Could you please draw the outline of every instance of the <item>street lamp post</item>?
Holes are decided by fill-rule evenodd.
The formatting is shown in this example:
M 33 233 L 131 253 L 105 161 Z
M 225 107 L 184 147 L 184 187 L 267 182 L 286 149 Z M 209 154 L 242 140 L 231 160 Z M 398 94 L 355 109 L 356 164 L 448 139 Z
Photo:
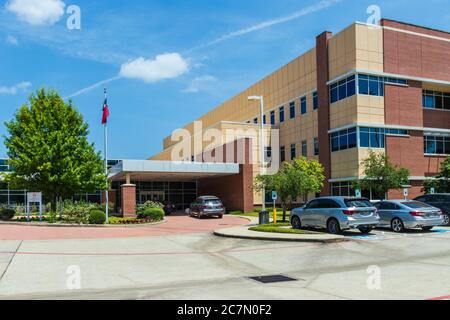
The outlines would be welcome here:
M 261 173 L 264 174 L 265 172 L 265 155 L 264 122 L 264 100 L 263 96 L 249 96 L 248 99 L 250 101 L 259 101 L 260 103 L 260 161 Z M 262 211 L 266 211 L 265 200 L 265 188 L 263 185 L 262 190 Z

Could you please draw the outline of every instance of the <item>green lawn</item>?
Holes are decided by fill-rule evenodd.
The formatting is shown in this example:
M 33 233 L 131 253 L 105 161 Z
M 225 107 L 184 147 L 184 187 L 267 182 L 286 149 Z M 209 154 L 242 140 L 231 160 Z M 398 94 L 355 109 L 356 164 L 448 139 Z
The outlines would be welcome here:
M 254 231 L 262 232 L 277 233 L 300 234 L 318 234 L 318 232 L 311 231 L 305 230 L 292 229 L 289 223 L 279 223 L 275 224 L 269 224 L 250 227 L 249 230 Z
M 229 213 L 232 215 L 234 215 L 248 217 L 259 217 L 259 213 L 261 210 L 261 208 L 255 208 L 253 212 L 244 213 L 240 211 L 235 211 Z M 277 208 L 277 221 L 278 221 L 282 222 L 283 212 L 281 208 Z M 270 217 L 272 220 L 273 218 L 273 208 L 267 208 L 267 211 L 269 211 Z M 292 212 L 288 211 L 286 213 L 286 221 L 289 221 L 290 213 Z

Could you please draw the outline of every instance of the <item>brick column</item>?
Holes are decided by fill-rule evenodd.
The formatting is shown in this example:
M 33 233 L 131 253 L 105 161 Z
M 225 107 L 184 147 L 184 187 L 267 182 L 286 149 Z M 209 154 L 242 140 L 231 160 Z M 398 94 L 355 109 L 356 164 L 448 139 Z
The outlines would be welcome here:
M 330 115 L 329 92 L 327 83 L 329 79 L 328 43 L 328 41 L 332 36 L 332 32 L 324 32 L 317 37 L 316 41 L 317 69 L 317 82 L 318 102 L 319 106 L 318 111 L 318 123 L 319 155 L 319 161 L 324 167 L 326 180 L 321 195 L 326 196 L 331 194 L 330 184 L 328 181 L 331 177 L 331 164 L 330 143 L 328 131 L 330 130 Z
M 136 217 L 136 185 L 132 184 L 125 184 L 121 186 L 122 211 L 123 218 L 124 217 Z

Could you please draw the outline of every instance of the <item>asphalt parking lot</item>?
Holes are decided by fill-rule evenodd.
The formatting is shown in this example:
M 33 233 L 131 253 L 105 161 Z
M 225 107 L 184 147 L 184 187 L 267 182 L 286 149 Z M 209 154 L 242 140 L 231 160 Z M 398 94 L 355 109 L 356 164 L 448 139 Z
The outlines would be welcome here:
M 130 238 L 0 241 L 0 298 L 5 299 L 183 299 L 402 299 L 447 299 L 450 294 L 450 228 L 443 227 L 433 232 L 409 232 L 405 234 L 394 234 L 388 231 L 376 230 L 367 236 L 360 236 L 357 232 L 347 235 L 356 241 L 331 244 L 288 243 L 221 238 L 213 236 L 210 232 Z M 249 278 L 267 275 L 283 275 L 292 277 L 295 281 L 266 284 L 259 283 Z

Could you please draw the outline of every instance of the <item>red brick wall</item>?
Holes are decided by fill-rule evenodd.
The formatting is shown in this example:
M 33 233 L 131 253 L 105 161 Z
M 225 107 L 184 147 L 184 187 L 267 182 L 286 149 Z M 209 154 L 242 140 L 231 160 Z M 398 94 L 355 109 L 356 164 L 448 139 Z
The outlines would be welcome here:
M 330 143 L 328 132 L 330 128 L 330 116 L 329 93 L 327 83 L 329 79 L 328 45 L 328 39 L 332 37 L 332 32 L 325 32 L 317 37 L 316 42 L 317 66 L 317 82 L 318 102 L 319 106 L 318 110 L 319 150 L 319 161 L 324 166 L 326 179 L 327 182 L 331 177 L 331 166 Z M 325 196 L 331 194 L 330 183 L 325 182 L 321 195 Z
M 409 184 L 411 184 L 411 188 L 409 190 L 409 194 L 408 199 L 413 199 L 422 195 L 424 195 L 423 194 L 422 190 L 423 186 L 421 181 L 413 181 Z M 388 194 L 388 199 L 393 199 L 391 200 L 398 199 L 404 199 L 403 190 L 390 190 Z
M 385 120 L 386 124 L 390 124 L 421 127 L 423 122 L 422 91 L 422 86 L 421 82 L 413 81 L 408 82 L 409 87 L 403 87 L 385 84 Z
M 251 139 L 246 138 L 235 141 L 222 146 L 223 158 L 224 162 L 240 164 L 240 174 L 214 178 L 202 179 L 197 181 L 198 195 L 213 195 L 219 197 L 223 202 L 227 209 L 231 211 L 235 211 L 239 210 L 245 212 L 249 212 L 253 210 L 254 200 L 252 187 L 253 181 L 252 147 Z M 213 150 L 212 155 L 218 150 Z M 233 149 L 234 155 L 230 153 Z M 237 157 L 239 153 L 242 157 Z M 239 148 L 242 152 L 238 153 Z
M 121 189 L 122 205 L 122 213 L 123 217 L 136 217 L 136 186 L 131 184 L 129 185 L 125 184 L 121 186 L 122 190 Z
M 384 72 L 449 81 L 450 81 L 450 42 L 436 39 L 432 39 L 421 36 L 384 29 L 383 33 L 384 41 Z M 399 29 L 450 39 L 450 34 L 448 33 L 410 25 L 388 20 L 382 20 L 382 25 Z
M 429 109 L 423 109 L 423 126 L 427 128 L 439 128 L 450 129 L 450 112 L 448 111 L 437 110 Z
M 198 194 L 199 196 L 204 195 L 213 195 L 218 197 L 221 199 L 227 210 L 233 211 L 252 212 L 254 203 L 253 198 L 252 182 L 253 178 L 252 165 L 246 164 L 240 166 L 240 173 L 236 175 L 225 176 L 216 178 L 202 179 L 197 182 Z

